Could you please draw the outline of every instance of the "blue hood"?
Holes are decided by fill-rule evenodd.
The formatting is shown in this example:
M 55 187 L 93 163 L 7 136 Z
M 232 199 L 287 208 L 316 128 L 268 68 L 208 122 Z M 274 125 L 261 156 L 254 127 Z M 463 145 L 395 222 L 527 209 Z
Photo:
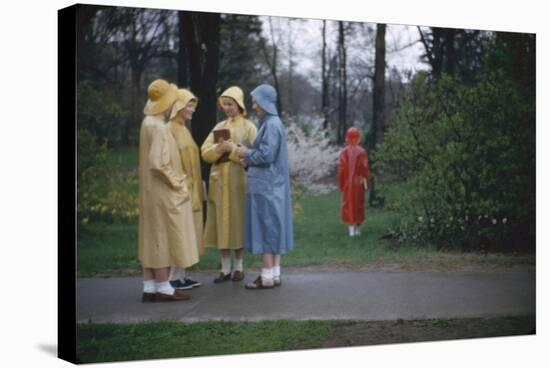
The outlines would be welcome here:
M 251 92 L 251 96 L 255 99 L 257 104 L 267 113 L 271 115 L 278 115 L 277 108 L 277 93 L 274 87 L 270 85 L 266 84 L 262 84 L 257 87 Z

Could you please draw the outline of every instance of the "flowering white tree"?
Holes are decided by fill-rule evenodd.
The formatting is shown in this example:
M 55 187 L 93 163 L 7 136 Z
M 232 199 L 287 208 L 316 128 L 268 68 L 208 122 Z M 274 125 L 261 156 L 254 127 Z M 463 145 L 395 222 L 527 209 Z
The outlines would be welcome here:
M 336 171 L 340 150 L 338 146 L 331 145 L 328 138 L 324 136 L 324 131 L 320 129 L 319 124 L 307 124 L 307 128 L 303 129 L 298 124 L 291 124 L 287 129 L 287 143 L 289 159 L 290 175 L 293 181 L 301 185 L 314 192 L 326 192 L 336 189 Z M 331 177 L 335 180 L 325 180 Z

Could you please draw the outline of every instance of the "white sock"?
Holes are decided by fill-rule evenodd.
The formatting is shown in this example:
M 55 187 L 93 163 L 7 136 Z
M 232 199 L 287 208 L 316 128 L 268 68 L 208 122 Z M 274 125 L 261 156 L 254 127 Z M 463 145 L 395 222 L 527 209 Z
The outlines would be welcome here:
M 274 266 L 273 269 L 273 277 L 280 277 L 280 266 Z
M 235 258 L 235 265 L 234 269 L 241 272 L 243 271 L 243 258 Z
M 156 289 L 155 282 L 154 278 L 149 280 L 144 280 L 143 283 L 143 292 L 146 293 L 155 293 Z
M 163 282 L 157 283 L 156 284 L 156 291 L 160 293 L 169 295 L 173 295 L 175 291 L 168 281 Z
M 222 257 L 221 261 L 222 265 L 222 268 L 221 272 L 225 275 L 230 274 L 231 270 L 231 258 L 229 257 Z
M 354 236 L 355 234 L 355 230 L 354 225 L 348 225 L 349 235 L 350 236 Z
M 269 280 L 273 279 L 273 268 L 262 268 L 261 275 L 262 278 L 265 279 Z
M 359 224 L 355 225 L 354 224 L 355 231 L 355 235 L 360 235 Z

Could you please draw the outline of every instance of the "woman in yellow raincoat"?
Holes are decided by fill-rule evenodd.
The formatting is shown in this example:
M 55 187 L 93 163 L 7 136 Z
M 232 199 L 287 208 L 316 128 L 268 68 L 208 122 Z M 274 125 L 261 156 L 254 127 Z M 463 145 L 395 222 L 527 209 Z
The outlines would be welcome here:
M 177 87 L 163 80 L 156 80 L 148 86 L 149 99 L 144 109 L 145 117 L 140 128 L 139 155 L 139 256 L 143 271 L 144 283 L 142 302 L 189 300 L 189 296 L 171 286 L 168 279 L 170 266 L 189 267 L 198 262 L 198 258 L 189 191 L 176 143 L 165 122 L 177 97 Z
M 207 217 L 204 238 L 205 246 L 219 248 L 221 255 L 221 270 L 214 282 L 219 283 L 229 280 L 240 281 L 244 278 L 243 265 L 243 247 L 244 211 L 246 188 L 246 176 L 243 165 L 233 148 L 237 144 L 250 145 L 256 137 L 257 129 L 255 125 L 245 118 L 246 114 L 243 91 L 239 87 L 233 86 L 222 93 L 219 99 L 219 104 L 228 118 L 217 124 L 207 137 L 201 148 L 202 157 L 207 162 L 212 164 L 209 181 L 207 208 Z M 228 140 L 222 139 L 216 142 L 213 137 L 218 134 L 213 132 L 229 130 Z M 230 249 L 235 251 L 235 263 L 231 265 Z
M 190 91 L 186 89 L 179 89 L 177 92 L 177 99 L 172 108 L 168 127 L 176 142 L 179 152 L 183 169 L 187 177 L 187 183 L 191 198 L 191 202 L 193 214 L 193 220 L 196 236 L 196 245 L 198 254 L 203 256 L 204 248 L 202 240 L 203 236 L 203 188 L 200 161 L 200 155 L 198 147 L 186 125 L 191 119 L 198 103 L 197 97 Z M 176 289 L 180 289 L 184 290 L 199 287 L 200 283 L 186 276 L 186 272 L 185 268 L 172 266 L 170 273 L 170 284 Z

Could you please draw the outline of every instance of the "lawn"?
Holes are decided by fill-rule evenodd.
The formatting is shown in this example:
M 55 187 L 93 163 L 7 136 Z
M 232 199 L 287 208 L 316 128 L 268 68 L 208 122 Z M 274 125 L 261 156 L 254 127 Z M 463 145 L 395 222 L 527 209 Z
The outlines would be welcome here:
M 301 214 L 296 218 L 294 232 L 295 250 L 284 257 L 284 267 L 335 267 L 341 269 L 357 267 L 378 267 L 402 270 L 429 269 L 454 269 L 473 266 L 483 268 L 506 267 L 518 265 L 534 265 L 535 261 L 534 255 L 485 254 L 436 251 L 433 247 L 394 246 L 390 240 L 382 238 L 387 232 L 393 221 L 397 220 L 397 213 L 384 209 L 367 209 L 367 219 L 363 225 L 361 236 L 351 238 L 347 234 L 347 227 L 339 221 L 339 207 L 340 195 L 337 191 L 326 194 L 305 194 L 300 197 Z M 78 277 L 120 275 L 139 275 L 139 265 L 137 259 L 137 222 L 128 223 L 108 224 L 88 224 L 79 226 L 78 239 Z M 193 271 L 213 271 L 218 268 L 219 262 L 218 252 L 214 249 L 207 249 L 199 264 L 194 267 Z M 245 256 L 245 268 L 260 266 L 258 256 Z
M 455 339 L 533 334 L 535 330 L 535 315 L 526 316 L 487 318 L 378 321 L 294 321 L 284 320 L 276 321 L 242 322 L 214 321 L 189 323 L 175 322 L 149 322 L 126 324 L 77 324 L 77 357 L 81 363 L 105 362 L 202 356 L 338 347 Z

